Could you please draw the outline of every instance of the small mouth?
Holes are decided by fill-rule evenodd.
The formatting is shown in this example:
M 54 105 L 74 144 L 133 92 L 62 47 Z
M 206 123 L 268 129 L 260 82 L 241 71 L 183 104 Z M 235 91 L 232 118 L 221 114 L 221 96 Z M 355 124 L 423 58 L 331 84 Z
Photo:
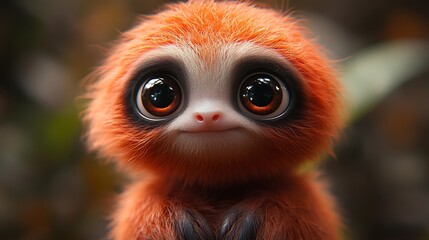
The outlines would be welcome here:
M 232 132 L 239 131 L 240 128 L 238 127 L 233 127 L 235 128 L 221 129 L 207 129 L 191 130 L 187 130 L 181 131 L 181 133 L 188 134 L 221 134 L 228 133 Z

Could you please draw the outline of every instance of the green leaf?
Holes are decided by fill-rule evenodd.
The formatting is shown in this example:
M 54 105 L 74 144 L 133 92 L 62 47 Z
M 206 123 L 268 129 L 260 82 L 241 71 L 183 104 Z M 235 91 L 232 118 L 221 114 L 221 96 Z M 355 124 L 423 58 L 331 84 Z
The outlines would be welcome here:
M 398 86 L 429 69 L 429 43 L 421 41 L 399 41 L 385 44 L 370 48 L 360 52 L 344 62 L 341 78 L 346 91 L 345 96 L 351 116 L 351 120 L 356 120 L 362 116 L 393 90 Z

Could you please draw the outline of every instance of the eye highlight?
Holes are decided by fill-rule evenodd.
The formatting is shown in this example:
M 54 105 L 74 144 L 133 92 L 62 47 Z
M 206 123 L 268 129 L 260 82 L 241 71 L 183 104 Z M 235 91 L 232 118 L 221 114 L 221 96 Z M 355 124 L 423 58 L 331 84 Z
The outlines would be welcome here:
M 139 112 L 146 118 L 149 120 L 157 121 L 164 120 L 176 112 L 181 105 L 182 99 L 182 90 L 178 82 L 174 77 L 167 75 L 163 75 L 159 76 L 156 76 L 149 78 L 141 84 L 137 92 L 136 101 Z
M 286 112 L 290 104 L 290 96 L 285 84 L 276 77 L 267 73 L 255 73 L 246 77 L 241 84 L 238 93 L 238 101 L 239 109 L 251 117 L 260 120 L 270 120 L 278 117 L 282 115 Z

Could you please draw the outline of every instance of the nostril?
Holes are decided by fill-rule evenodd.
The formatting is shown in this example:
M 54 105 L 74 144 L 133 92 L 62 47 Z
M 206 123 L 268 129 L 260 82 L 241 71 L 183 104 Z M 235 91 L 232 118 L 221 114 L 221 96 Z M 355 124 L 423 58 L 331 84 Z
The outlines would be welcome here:
M 213 121 L 217 121 L 220 117 L 220 115 L 218 114 L 214 114 L 212 118 Z
M 201 122 L 204 120 L 203 116 L 199 114 L 197 116 L 196 114 L 196 119 Z

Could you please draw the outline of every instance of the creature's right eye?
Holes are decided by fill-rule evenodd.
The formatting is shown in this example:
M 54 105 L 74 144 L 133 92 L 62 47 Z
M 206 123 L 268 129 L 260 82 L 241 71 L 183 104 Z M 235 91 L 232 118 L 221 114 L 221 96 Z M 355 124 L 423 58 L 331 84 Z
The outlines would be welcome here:
M 291 95 L 284 82 L 275 76 L 268 73 L 255 73 L 246 77 L 240 86 L 238 97 L 239 109 L 251 117 L 258 120 L 270 120 L 278 118 L 285 114 L 289 110 L 291 99 Z
M 140 113 L 147 119 L 154 121 L 159 121 L 166 120 L 177 112 L 181 105 L 182 101 L 182 90 L 177 80 L 173 77 L 169 75 L 162 75 L 158 76 L 153 76 L 142 82 L 137 92 L 136 98 L 136 104 Z

